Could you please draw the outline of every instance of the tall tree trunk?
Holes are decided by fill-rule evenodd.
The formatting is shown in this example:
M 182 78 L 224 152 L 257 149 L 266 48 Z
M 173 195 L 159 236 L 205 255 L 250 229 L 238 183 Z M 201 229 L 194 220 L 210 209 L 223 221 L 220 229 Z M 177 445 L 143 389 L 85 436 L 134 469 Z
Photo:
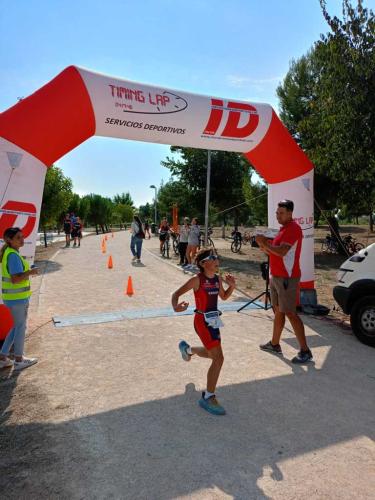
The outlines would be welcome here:
M 97 224 L 95 224 L 95 226 L 96 234 L 99 235 L 99 229 Z
M 44 245 L 46 249 L 47 247 L 47 236 L 46 229 L 47 228 L 43 227 L 44 239 Z
M 374 223 L 372 211 L 371 211 L 369 215 L 369 226 L 370 232 L 373 232 L 374 230 Z

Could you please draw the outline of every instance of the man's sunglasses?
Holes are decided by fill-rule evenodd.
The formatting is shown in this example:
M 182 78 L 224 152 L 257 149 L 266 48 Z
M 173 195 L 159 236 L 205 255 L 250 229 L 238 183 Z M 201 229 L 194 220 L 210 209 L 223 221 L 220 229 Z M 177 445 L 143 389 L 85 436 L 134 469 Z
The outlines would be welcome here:
M 218 260 L 218 257 L 215 255 L 210 255 L 204 258 L 205 259 L 200 260 L 201 264 L 203 262 L 209 261 L 213 261 Z

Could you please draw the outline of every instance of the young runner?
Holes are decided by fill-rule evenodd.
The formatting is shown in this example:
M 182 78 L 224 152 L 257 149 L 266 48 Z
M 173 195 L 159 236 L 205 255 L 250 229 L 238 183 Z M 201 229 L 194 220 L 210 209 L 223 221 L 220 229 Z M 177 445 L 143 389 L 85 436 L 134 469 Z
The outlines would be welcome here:
M 224 277 L 229 286 L 225 291 L 221 277 L 217 274 L 219 269 L 218 257 L 209 249 L 203 249 L 196 255 L 196 262 L 199 269 L 199 274 L 190 279 L 172 295 L 172 306 L 176 312 L 186 311 L 190 303 L 184 301 L 179 302 L 180 296 L 194 289 L 196 305 L 194 320 L 194 328 L 202 342 L 204 347 L 191 347 L 184 339 L 178 344 L 183 360 L 190 361 L 193 355 L 211 359 L 211 365 L 207 374 L 207 390 L 203 392 L 198 404 L 205 410 L 215 415 L 225 415 L 225 410 L 218 402 L 215 395 L 216 386 L 224 360 L 221 343 L 219 326 L 224 326 L 220 319 L 217 307 L 218 295 L 223 300 L 227 300 L 231 295 L 235 286 L 235 278 L 229 274 Z

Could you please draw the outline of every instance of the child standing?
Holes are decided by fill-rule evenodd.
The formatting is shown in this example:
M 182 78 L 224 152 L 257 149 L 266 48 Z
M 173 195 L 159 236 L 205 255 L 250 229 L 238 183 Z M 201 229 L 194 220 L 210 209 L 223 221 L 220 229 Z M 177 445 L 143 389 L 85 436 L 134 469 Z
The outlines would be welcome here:
M 227 300 L 233 292 L 235 285 L 235 278 L 228 274 L 225 279 L 229 286 L 225 291 L 221 277 L 217 274 L 219 269 L 219 259 L 210 249 L 203 249 L 196 255 L 196 262 L 199 269 L 199 274 L 190 279 L 172 295 L 172 306 L 176 312 L 181 312 L 186 310 L 189 305 L 186 301 L 178 302 L 180 296 L 193 289 L 196 305 L 194 320 L 194 328 L 202 342 L 204 347 L 192 347 L 182 339 L 179 346 L 182 357 L 185 361 L 190 361 L 192 356 L 195 355 L 212 360 L 207 376 L 207 390 L 203 392 L 198 404 L 205 410 L 215 415 L 225 415 L 225 410 L 216 399 L 215 392 L 217 383 L 224 360 L 221 344 L 220 331 L 219 327 L 223 325 L 219 317 L 217 306 L 218 296 L 223 300 Z

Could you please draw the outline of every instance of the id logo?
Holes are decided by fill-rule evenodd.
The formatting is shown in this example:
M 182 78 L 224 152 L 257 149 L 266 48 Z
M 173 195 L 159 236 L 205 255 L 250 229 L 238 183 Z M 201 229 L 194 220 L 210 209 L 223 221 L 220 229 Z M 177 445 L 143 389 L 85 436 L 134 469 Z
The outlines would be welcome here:
M 0 209 L 0 238 L 2 238 L 5 230 L 8 228 L 16 226 L 16 221 L 19 216 L 27 217 L 25 224 L 20 228 L 25 239 L 32 233 L 36 222 L 36 207 L 31 203 L 21 202 L 8 200 Z
M 206 126 L 202 135 L 215 136 L 222 122 L 224 111 L 229 111 L 224 128 L 220 135 L 222 137 L 235 138 L 242 139 L 249 136 L 254 133 L 259 123 L 259 115 L 255 107 L 249 104 L 242 103 L 230 102 L 226 105 L 224 105 L 224 101 L 220 99 L 211 99 L 211 112 Z M 239 124 L 243 116 L 245 119 L 241 125 Z

